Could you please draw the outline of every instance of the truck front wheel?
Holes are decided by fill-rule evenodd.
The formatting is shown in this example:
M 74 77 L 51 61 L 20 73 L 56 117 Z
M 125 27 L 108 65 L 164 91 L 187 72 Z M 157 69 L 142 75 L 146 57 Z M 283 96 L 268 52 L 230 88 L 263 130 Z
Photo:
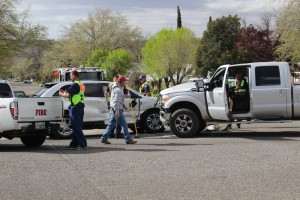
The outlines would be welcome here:
M 156 133 L 163 132 L 164 130 L 164 126 L 162 122 L 160 120 L 159 114 L 159 110 L 151 110 L 147 111 L 145 112 L 147 113 L 143 114 L 142 125 L 144 129 L 145 129 L 147 133 Z
M 23 136 L 20 138 L 23 144 L 28 147 L 36 147 L 40 146 L 44 143 L 46 139 L 46 135 L 32 135 L 28 136 Z
M 199 130 L 199 123 L 200 125 L 199 119 L 196 114 L 192 111 L 188 109 L 179 109 L 172 114 L 170 120 L 170 128 L 173 134 L 174 134 L 178 137 L 183 138 L 192 137 L 196 135 L 198 130 Z

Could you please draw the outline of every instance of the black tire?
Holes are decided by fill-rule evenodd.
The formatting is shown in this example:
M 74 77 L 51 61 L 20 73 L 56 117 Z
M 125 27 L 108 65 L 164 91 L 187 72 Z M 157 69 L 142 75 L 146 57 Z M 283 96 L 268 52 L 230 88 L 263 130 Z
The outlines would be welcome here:
M 46 135 L 32 135 L 28 136 L 23 136 L 20 138 L 23 144 L 28 147 L 36 147 L 40 146 L 44 143 L 46 139 Z
M 163 132 L 165 129 L 163 124 L 160 119 L 159 110 L 149 110 L 144 113 L 143 116 L 141 124 L 143 129 L 148 133 L 156 133 Z
M 199 134 L 197 135 L 201 134 L 201 132 L 205 129 L 207 125 L 205 121 L 204 120 L 200 120 L 199 129 L 197 134 Z
M 199 131 L 200 129 L 200 123 L 199 119 L 196 114 L 196 113 L 188 109 L 180 109 L 172 113 L 172 114 L 170 118 L 170 128 L 172 133 L 181 138 L 186 138 L 195 136 Z
M 55 138 L 62 139 L 64 139 L 71 138 L 73 134 L 73 131 L 71 125 L 71 121 L 69 119 L 65 119 L 64 123 L 60 129 L 52 131 L 53 134 Z

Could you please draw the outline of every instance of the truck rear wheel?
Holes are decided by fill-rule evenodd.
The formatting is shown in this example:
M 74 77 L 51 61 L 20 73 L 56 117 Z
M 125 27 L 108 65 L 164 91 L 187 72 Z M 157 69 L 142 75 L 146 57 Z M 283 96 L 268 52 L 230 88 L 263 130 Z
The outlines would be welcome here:
M 46 139 L 46 135 L 32 135 L 28 136 L 23 136 L 20 138 L 23 144 L 28 147 L 36 147 L 40 146 L 44 143 Z
M 188 109 L 179 109 L 172 114 L 170 120 L 170 126 L 171 132 L 177 136 L 178 137 L 183 138 L 192 137 L 196 135 L 199 130 L 199 123 L 200 125 L 199 119 L 196 114 L 192 111 Z

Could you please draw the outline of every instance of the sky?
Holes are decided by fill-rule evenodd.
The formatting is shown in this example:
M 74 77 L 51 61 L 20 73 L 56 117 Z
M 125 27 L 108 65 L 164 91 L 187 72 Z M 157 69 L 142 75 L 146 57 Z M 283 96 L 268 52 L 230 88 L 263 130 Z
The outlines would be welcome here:
M 97 9 L 109 9 L 116 12 L 119 12 L 128 19 L 128 23 L 134 27 L 138 27 L 145 36 L 153 35 L 163 28 L 170 28 L 175 29 L 177 25 L 177 5 L 180 8 L 183 27 L 191 29 L 199 38 L 206 29 L 208 20 L 210 16 L 214 19 L 222 16 L 237 15 L 246 20 L 247 24 L 259 24 L 261 16 L 267 12 L 277 12 L 281 5 L 280 1 L 272 0 L 50 0 L 22 0 L 21 5 L 17 6 L 19 10 L 29 9 L 31 24 L 40 24 L 48 27 L 49 39 L 59 39 L 62 35 L 64 28 L 69 26 L 79 20 L 85 20 L 89 14 L 93 13 Z

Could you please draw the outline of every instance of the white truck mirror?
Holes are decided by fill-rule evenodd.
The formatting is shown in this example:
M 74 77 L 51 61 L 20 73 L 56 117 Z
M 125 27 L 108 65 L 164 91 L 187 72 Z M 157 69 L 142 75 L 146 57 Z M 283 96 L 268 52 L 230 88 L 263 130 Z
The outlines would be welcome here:
M 204 80 L 200 79 L 201 80 L 197 80 L 195 86 L 196 84 L 196 88 L 197 92 L 204 92 Z

